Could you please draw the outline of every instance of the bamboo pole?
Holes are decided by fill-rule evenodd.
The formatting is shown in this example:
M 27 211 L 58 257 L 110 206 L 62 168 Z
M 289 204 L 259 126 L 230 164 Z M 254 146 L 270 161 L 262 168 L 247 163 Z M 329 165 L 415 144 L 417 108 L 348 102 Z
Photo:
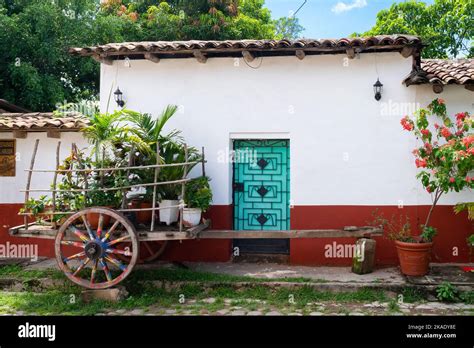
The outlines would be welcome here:
M 39 139 L 36 139 L 34 148 L 32 156 L 30 163 L 30 171 L 28 174 L 27 178 L 27 182 L 25 192 L 25 208 L 29 199 L 30 189 L 31 182 L 32 172 L 34 165 L 38 147 L 39 143 Z M 24 222 L 25 228 L 27 231 L 28 227 L 28 216 L 24 215 Z
M 54 170 L 38 169 L 34 170 L 28 169 L 24 169 L 25 173 L 30 171 L 34 172 L 53 173 L 57 171 L 58 173 L 79 172 L 85 171 L 88 172 L 112 171 L 128 169 L 132 170 L 135 169 L 152 169 L 157 167 L 161 168 L 166 167 L 171 167 L 187 165 L 196 164 L 202 161 L 189 161 L 191 162 L 174 163 L 154 165 L 139 166 L 123 167 L 101 168 L 88 169 L 60 170 Z
M 59 168 L 59 159 L 60 153 L 61 141 L 58 141 L 57 147 L 56 150 L 56 170 Z M 56 192 L 52 192 L 52 212 L 54 213 L 56 210 Z M 53 183 L 52 185 L 54 190 L 56 190 L 57 180 L 58 173 L 59 172 L 55 171 L 53 178 Z M 53 222 L 53 227 L 56 228 L 57 226 L 56 222 L 54 220 Z
M 168 206 L 164 208 L 157 207 L 153 208 L 134 208 L 120 209 L 116 209 L 116 211 L 125 212 L 146 211 L 154 211 L 164 209 L 174 208 L 178 208 L 181 207 L 181 204 L 177 204 L 179 205 L 174 205 Z M 73 214 L 77 212 L 78 211 L 68 211 L 64 212 L 60 211 L 62 212 L 46 212 L 35 214 L 36 215 L 56 215 L 69 214 Z M 30 213 L 18 213 L 18 215 L 25 216 L 31 216 L 34 214 Z
M 183 181 L 181 185 L 181 197 L 180 218 L 179 229 L 180 233 L 182 231 L 183 223 L 184 200 L 185 198 L 185 181 L 187 174 L 187 165 L 184 166 L 183 177 Z M 189 161 L 188 160 L 188 149 L 186 144 L 184 144 L 185 158 L 185 162 Z
M 201 160 L 202 168 L 202 176 L 204 177 L 206 176 L 205 167 L 205 156 L 204 145 L 202 148 L 202 162 Z
M 134 148 L 133 145 L 129 153 L 129 158 L 128 160 L 129 168 L 132 166 L 134 157 Z M 125 188 L 123 191 L 122 205 L 121 203 L 122 209 L 124 209 L 126 208 L 126 195 L 127 191 Z M 130 174 L 130 169 L 127 169 L 126 174 L 127 179 L 129 178 Z
M 156 195 L 157 185 L 153 185 L 153 190 L 152 207 L 154 208 L 156 204 Z M 156 153 L 156 164 L 158 165 L 160 161 L 160 151 L 159 142 L 157 142 L 156 145 L 157 146 Z M 155 221 L 155 212 L 153 209 L 152 213 L 152 217 L 150 229 L 151 233 L 154 229 Z M 156 183 L 158 179 L 158 176 L 160 169 L 159 167 L 156 167 L 154 171 L 154 183 Z
M 146 187 L 156 185 L 165 185 L 185 183 L 191 180 L 187 177 L 186 179 L 182 179 L 170 181 L 163 182 L 149 183 L 137 184 L 125 186 L 105 188 L 101 188 L 102 191 L 115 191 L 124 189 L 128 189 L 136 187 Z M 85 190 L 83 189 L 75 189 L 63 190 L 41 189 L 31 189 L 30 192 L 82 192 Z M 88 189 L 85 191 L 89 192 L 94 190 L 93 189 Z M 20 190 L 20 192 L 26 192 L 26 190 Z

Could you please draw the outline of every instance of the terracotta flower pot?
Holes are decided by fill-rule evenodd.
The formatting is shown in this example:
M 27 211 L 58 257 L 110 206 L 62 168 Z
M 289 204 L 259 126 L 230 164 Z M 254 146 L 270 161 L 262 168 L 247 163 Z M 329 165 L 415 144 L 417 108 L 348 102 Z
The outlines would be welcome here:
M 86 216 L 87 220 L 89 223 L 92 229 L 97 229 L 99 224 L 99 218 L 100 214 L 96 213 L 87 213 Z M 109 226 L 110 222 L 110 216 L 106 215 L 103 215 L 103 228 Z M 113 208 L 111 207 L 105 207 L 108 208 Z
M 429 263 L 431 259 L 431 252 L 433 243 L 408 243 L 399 241 L 395 241 L 400 263 L 401 271 L 403 274 L 411 276 L 422 276 L 427 274 L 429 270 Z
M 142 224 L 148 224 L 151 222 L 153 211 L 149 210 L 145 211 L 137 211 L 136 213 L 137 223 Z M 139 207 L 139 208 L 143 209 L 144 208 L 152 208 L 152 203 L 146 202 L 140 202 Z

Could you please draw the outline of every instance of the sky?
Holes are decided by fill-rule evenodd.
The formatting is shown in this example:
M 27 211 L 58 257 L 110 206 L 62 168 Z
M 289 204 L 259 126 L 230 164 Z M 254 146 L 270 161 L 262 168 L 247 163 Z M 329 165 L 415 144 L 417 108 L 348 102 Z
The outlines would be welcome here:
M 308 0 L 296 15 L 299 19 L 300 24 L 305 28 L 305 32 L 301 33 L 301 37 L 318 39 L 319 38 L 338 38 L 345 37 L 355 32 L 361 33 L 368 30 L 375 24 L 376 18 L 376 14 L 381 10 L 390 7 L 392 3 L 397 2 L 392 0 Z M 304 3 L 304 0 L 266 0 L 265 4 L 272 12 L 272 17 L 277 18 L 291 15 L 292 11 L 296 11 L 299 6 Z M 432 3 L 434 0 L 427 0 L 426 3 Z

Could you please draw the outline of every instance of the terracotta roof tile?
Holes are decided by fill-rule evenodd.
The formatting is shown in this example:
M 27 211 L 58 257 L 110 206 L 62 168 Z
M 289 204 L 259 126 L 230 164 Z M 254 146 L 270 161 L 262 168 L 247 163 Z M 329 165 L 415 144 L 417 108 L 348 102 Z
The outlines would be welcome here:
M 187 41 L 162 41 L 111 43 L 97 46 L 78 48 L 72 48 L 68 51 L 73 55 L 88 56 L 98 55 L 102 57 L 122 55 L 127 55 L 149 53 L 165 54 L 170 53 L 190 53 L 194 50 L 208 51 L 209 53 L 219 51 L 224 53 L 239 51 L 246 49 L 256 51 L 262 51 L 308 49 L 326 51 L 341 51 L 347 48 L 358 47 L 365 49 L 376 48 L 384 48 L 398 50 L 402 47 L 411 45 L 416 46 L 422 46 L 421 40 L 419 37 L 407 35 L 377 35 L 379 36 L 332 39 L 265 40 L 237 40 L 215 41 L 201 41 L 197 40 Z
M 445 85 L 450 84 L 457 84 L 461 85 L 474 84 L 474 59 L 447 60 L 435 59 L 425 59 L 421 61 L 421 67 L 412 71 L 412 72 L 404 81 L 407 85 L 416 84 L 421 84 L 425 83 Z
M 70 113 L 63 116 L 57 116 L 52 113 L 41 113 L 6 113 L 0 114 L 0 131 L 17 130 L 31 130 L 35 131 L 51 129 L 68 130 L 68 131 L 79 130 L 88 125 L 89 122 L 87 118 L 81 114 L 77 113 Z

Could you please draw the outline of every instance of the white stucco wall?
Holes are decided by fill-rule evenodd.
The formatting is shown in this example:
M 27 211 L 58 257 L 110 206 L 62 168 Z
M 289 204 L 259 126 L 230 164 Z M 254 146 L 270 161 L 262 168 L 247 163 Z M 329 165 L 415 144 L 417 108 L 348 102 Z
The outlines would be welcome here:
M 24 171 L 29 168 L 36 138 L 40 140 L 35 163 L 35 169 L 44 169 L 51 170 L 55 168 L 56 162 L 56 150 L 58 141 L 61 141 L 60 161 L 68 156 L 71 150 L 71 144 L 75 143 L 80 149 L 85 147 L 87 143 L 79 132 L 65 132 L 61 133 L 61 139 L 48 138 L 44 132 L 36 132 L 28 134 L 26 139 L 16 139 L 16 149 L 17 157 L 15 177 L 0 177 L 0 203 L 23 203 L 24 199 L 24 194 L 19 191 L 24 190 L 27 179 L 27 172 Z M 53 177 L 53 173 L 33 173 L 31 184 L 31 188 L 41 189 L 50 187 Z M 14 139 L 11 132 L 0 133 L 0 134 L 0 139 Z M 37 197 L 46 193 L 32 193 L 30 197 Z
M 302 62 L 294 57 L 279 57 L 265 58 L 258 69 L 249 68 L 241 59 L 227 58 L 208 59 L 207 64 L 200 64 L 194 59 L 163 59 L 157 64 L 144 60 L 131 60 L 129 66 L 118 60 L 111 66 L 101 65 L 101 109 L 105 112 L 110 94 L 118 85 L 122 91 L 127 108 L 156 115 L 168 104 L 180 104 L 180 112 L 168 123 L 168 130 L 175 128 L 182 130 L 188 143 L 199 148 L 205 145 L 207 161 L 207 174 L 211 177 L 214 194 L 214 204 L 231 204 L 231 164 L 220 161 L 222 154 L 228 152 L 232 138 L 289 138 L 291 150 L 291 197 L 294 205 L 403 205 L 430 204 L 430 198 L 415 178 L 416 170 L 411 152 L 415 145 L 414 139 L 401 128 L 399 121 L 406 112 L 398 108 L 415 108 L 418 96 L 423 102 L 430 99 L 429 93 L 422 93 L 423 87 L 406 87 L 400 82 L 411 70 L 411 59 L 404 59 L 399 53 L 378 53 L 376 57 L 372 54 L 362 54 L 359 59 L 347 60 L 345 55 L 307 56 Z M 469 92 L 457 94 L 461 87 L 442 95 L 456 110 L 465 108 L 472 113 Z M 384 88 L 382 100 L 378 103 L 374 98 L 372 86 L 377 77 L 377 71 Z M 452 204 L 468 198 L 471 193 L 465 192 L 445 198 L 441 204 Z M 111 98 L 110 108 L 117 106 Z M 250 64 L 258 67 L 258 59 Z

